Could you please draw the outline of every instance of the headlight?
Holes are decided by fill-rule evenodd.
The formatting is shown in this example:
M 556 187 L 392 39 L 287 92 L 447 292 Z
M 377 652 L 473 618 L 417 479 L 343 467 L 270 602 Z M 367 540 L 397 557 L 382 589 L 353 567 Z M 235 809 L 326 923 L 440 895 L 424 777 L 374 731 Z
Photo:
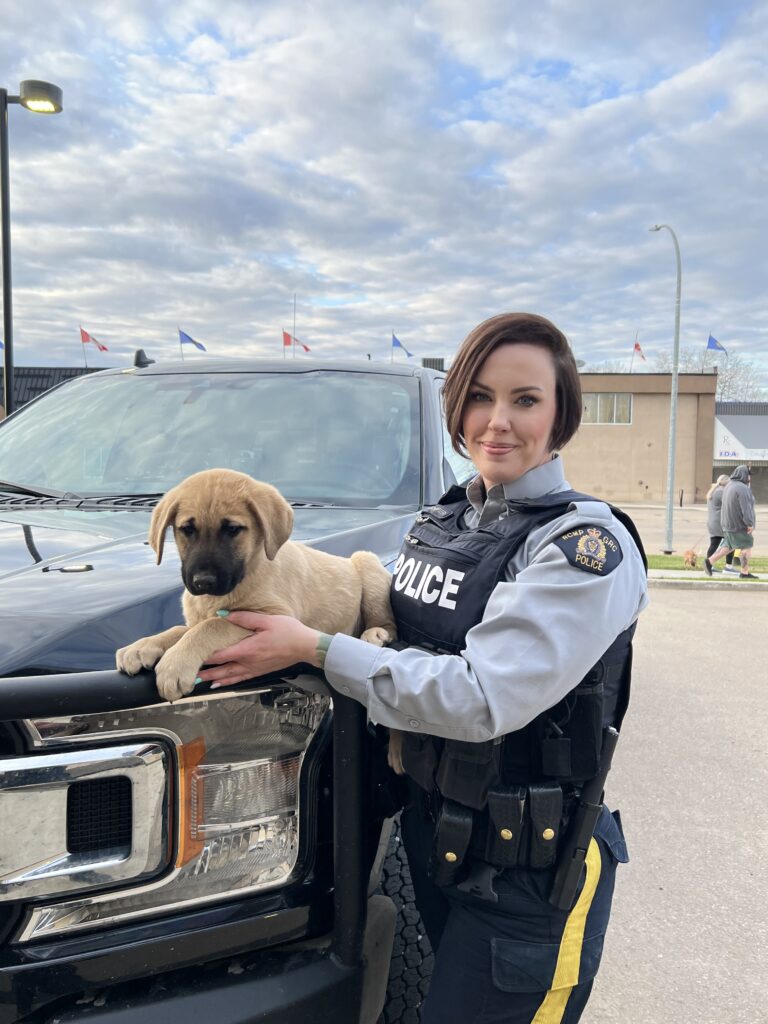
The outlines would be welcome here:
M 63 891 L 61 856 L 57 861 L 57 885 L 41 883 L 38 857 L 35 892 L 26 892 L 20 883 L 0 899 L 36 899 L 16 941 L 20 942 L 172 911 L 282 885 L 299 872 L 301 793 L 306 791 L 309 762 L 307 753 L 330 705 L 329 697 L 296 691 L 288 685 L 249 691 L 225 691 L 191 698 L 171 706 L 165 704 L 115 713 L 29 721 L 24 724 L 38 760 L 46 760 L 45 752 L 55 749 L 58 766 L 64 751 L 71 750 L 72 761 L 81 764 L 83 751 L 98 747 L 100 765 L 106 751 L 121 749 L 126 739 L 159 742 L 169 751 L 165 801 L 155 814 L 165 816 L 161 831 L 164 837 L 163 873 L 147 882 L 145 876 L 128 881 L 127 859 L 146 865 L 135 849 L 147 829 L 136 820 L 135 799 L 132 841 L 123 849 L 110 849 L 109 864 L 100 862 L 98 871 L 81 872 L 75 885 L 81 896 L 64 900 L 52 898 Z M 69 823 L 61 838 L 47 836 L 49 848 L 68 850 L 71 815 L 63 814 L 58 818 Z M 91 812 L 85 835 L 97 844 L 100 829 Z M 66 784 L 58 797 L 46 791 L 46 807 L 57 799 L 67 802 Z M 108 761 L 112 778 L 120 772 L 115 753 Z M 26 842 L 30 861 L 34 858 L 34 842 Z M 93 770 L 88 780 L 97 785 Z

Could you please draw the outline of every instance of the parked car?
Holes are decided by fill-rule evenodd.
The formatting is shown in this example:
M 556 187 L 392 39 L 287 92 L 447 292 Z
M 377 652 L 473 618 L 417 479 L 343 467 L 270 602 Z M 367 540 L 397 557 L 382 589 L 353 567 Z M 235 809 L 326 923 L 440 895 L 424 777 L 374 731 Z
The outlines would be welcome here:
M 453 454 L 440 415 L 440 372 L 390 364 L 199 359 L 156 365 L 137 353 L 137 365 L 78 378 L 46 393 L 0 424 L 0 1018 L 0 1024 L 79 1021 L 149 1024 L 211 1014 L 217 1023 L 325 1021 L 373 1024 L 379 1017 L 392 961 L 386 1021 L 416 1021 L 430 953 L 410 900 L 402 852 L 390 837 L 393 808 L 382 780 L 380 743 L 359 704 L 331 696 L 322 680 L 297 669 L 224 691 L 202 692 L 171 705 L 159 701 L 150 672 L 131 680 L 113 670 L 115 649 L 181 621 L 181 578 L 174 546 L 159 567 L 145 540 L 151 512 L 162 493 L 194 471 L 224 466 L 275 484 L 295 509 L 294 539 L 340 555 L 370 548 L 391 568 L 417 510 L 469 475 L 472 465 Z

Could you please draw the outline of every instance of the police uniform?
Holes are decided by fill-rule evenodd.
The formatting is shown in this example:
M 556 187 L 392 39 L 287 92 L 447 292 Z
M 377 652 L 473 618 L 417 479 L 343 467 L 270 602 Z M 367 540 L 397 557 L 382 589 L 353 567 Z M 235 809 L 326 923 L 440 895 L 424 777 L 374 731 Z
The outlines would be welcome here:
M 564 911 L 547 902 L 560 841 L 580 789 L 599 764 L 601 725 L 619 724 L 627 700 L 632 630 L 647 601 L 646 575 L 639 537 L 604 503 L 570 490 L 559 456 L 510 483 L 492 487 L 486 497 L 480 478 L 420 514 L 394 570 L 392 601 L 405 649 L 376 649 L 354 638 L 336 635 L 326 655 L 325 673 L 332 686 L 366 705 L 371 721 L 407 733 L 403 759 L 421 794 L 404 815 L 403 831 L 422 917 L 438 954 L 430 994 L 422 1012 L 423 1024 L 493 1021 L 569 1024 L 579 1019 L 598 966 L 611 903 L 615 864 L 628 858 L 618 817 L 603 809 L 586 856 L 586 865 L 574 904 Z M 612 698 L 595 704 L 596 689 Z

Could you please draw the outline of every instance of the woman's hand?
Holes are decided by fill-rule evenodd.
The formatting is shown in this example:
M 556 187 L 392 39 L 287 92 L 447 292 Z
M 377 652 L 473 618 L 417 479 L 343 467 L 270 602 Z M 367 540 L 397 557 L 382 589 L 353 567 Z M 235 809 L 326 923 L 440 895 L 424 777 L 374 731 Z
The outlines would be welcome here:
M 264 614 L 244 611 L 234 611 L 227 616 L 228 621 L 252 632 L 250 636 L 208 657 L 206 664 L 215 666 L 200 670 L 198 678 L 205 682 L 212 682 L 212 689 L 232 685 L 239 682 L 280 670 L 301 662 L 320 667 L 317 646 L 320 633 L 306 626 L 298 620 L 289 616 Z

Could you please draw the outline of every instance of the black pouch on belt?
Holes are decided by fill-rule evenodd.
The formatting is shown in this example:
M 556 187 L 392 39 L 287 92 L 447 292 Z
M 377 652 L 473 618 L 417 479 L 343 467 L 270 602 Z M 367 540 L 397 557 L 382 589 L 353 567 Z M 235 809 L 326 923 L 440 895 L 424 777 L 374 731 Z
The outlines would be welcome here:
M 545 869 L 553 865 L 556 861 L 563 806 L 563 794 L 560 785 L 532 785 L 528 790 L 529 828 L 528 867 L 533 870 Z
M 522 787 L 512 787 L 503 789 L 493 789 L 488 792 L 487 804 L 488 808 L 488 825 L 484 858 L 489 863 L 501 868 L 508 868 L 517 866 L 523 827 L 523 817 L 526 800 L 526 790 Z
M 497 740 L 486 741 L 477 743 L 449 739 L 445 741 L 435 777 L 437 787 L 444 796 L 479 811 L 484 808 L 489 788 L 498 781 L 498 762 L 502 744 Z
M 470 843 L 475 815 L 471 809 L 446 798 L 442 803 L 435 831 L 433 847 L 428 870 L 428 874 L 436 885 L 445 886 L 453 884 L 460 872 Z

